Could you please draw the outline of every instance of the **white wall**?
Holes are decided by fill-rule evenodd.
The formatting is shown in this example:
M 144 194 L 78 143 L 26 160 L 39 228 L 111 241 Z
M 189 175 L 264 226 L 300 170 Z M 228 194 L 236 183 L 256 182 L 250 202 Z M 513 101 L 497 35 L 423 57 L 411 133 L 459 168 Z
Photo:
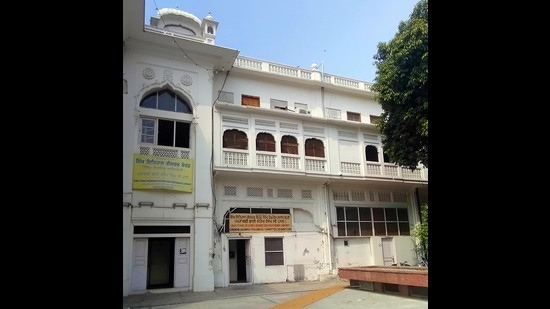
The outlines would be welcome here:
M 373 260 L 373 254 L 371 250 L 370 238 L 364 238 L 340 238 L 334 239 L 333 245 L 334 243 L 335 260 L 337 268 L 342 267 L 363 266 L 374 265 Z M 348 241 L 348 246 L 344 246 L 344 241 Z

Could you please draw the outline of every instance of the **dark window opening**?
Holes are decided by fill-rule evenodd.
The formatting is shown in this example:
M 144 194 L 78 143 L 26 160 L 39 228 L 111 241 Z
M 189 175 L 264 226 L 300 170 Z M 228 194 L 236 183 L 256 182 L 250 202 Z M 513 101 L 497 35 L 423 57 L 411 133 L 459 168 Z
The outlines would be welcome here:
M 324 150 L 324 145 L 322 141 L 318 139 L 314 138 L 310 138 L 305 140 L 305 155 L 307 156 L 324 158 L 325 157 Z
M 366 152 L 366 160 L 368 161 L 375 162 L 379 162 L 378 155 L 378 151 L 376 146 L 371 145 L 367 145 L 365 150 Z
M 284 238 L 278 237 L 264 237 L 265 245 L 265 265 L 267 266 L 284 265 L 283 239 Z
M 223 135 L 223 148 L 239 149 L 243 150 L 247 150 L 248 148 L 248 139 L 246 133 L 236 129 L 232 129 L 230 130 L 226 130 Z
M 298 145 L 296 137 L 288 135 L 284 135 L 281 140 L 281 153 L 290 154 L 298 154 Z
M 387 236 L 410 235 L 410 230 L 406 208 L 391 208 L 357 207 L 336 207 L 338 236 Z
M 261 151 L 275 152 L 275 145 L 276 143 L 274 138 L 271 134 L 267 133 L 258 133 L 257 137 L 256 138 L 256 150 Z

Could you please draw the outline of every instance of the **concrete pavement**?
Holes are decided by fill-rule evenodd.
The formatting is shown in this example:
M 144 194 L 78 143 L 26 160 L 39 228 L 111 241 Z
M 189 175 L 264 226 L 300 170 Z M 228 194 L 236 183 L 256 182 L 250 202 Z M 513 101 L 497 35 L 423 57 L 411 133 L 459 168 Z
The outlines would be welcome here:
M 428 299 L 406 297 L 397 295 L 372 292 L 349 286 L 349 280 L 334 277 L 320 281 L 275 283 L 265 284 L 236 284 L 206 292 L 193 292 L 189 291 L 173 292 L 163 292 L 162 290 L 123 297 L 123 309 L 203 309 L 207 308 L 226 309 L 236 308 L 241 309 L 282 309 L 299 308 L 316 309 L 355 308 L 386 309 L 391 308 L 428 309 Z

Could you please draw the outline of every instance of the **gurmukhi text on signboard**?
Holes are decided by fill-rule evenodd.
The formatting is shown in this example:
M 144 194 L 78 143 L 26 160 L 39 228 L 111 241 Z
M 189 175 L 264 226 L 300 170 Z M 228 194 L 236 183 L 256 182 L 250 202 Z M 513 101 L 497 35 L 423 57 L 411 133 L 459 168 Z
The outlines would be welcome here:
M 133 171 L 133 189 L 161 189 L 188 192 L 192 192 L 192 159 L 186 159 L 168 158 L 145 155 L 134 154 Z
M 290 214 L 260 214 L 229 214 L 229 233 L 240 233 L 269 232 L 290 232 L 292 227 L 291 216 Z

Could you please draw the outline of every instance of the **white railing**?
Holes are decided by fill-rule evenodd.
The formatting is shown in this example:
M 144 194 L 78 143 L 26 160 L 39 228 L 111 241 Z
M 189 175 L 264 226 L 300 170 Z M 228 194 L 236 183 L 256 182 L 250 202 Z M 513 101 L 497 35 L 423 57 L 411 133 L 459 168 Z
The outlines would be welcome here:
M 139 154 L 144 155 L 149 155 L 161 157 L 171 158 L 186 159 L 190 159 L 190 150 L 185 148 L 177 148 L 162 146 L 139 146 Z
M 332 84 L 332 85 L 372 92 L 371 87 L 372 83 L 338 76 L 323 74 L 317 70 L 312 70 L 275 63 L 252 58 L 239 56 L 235 60 L 234 67 L 258 71 L 262 71 L 268 73 L 287 76 L 307 80 L 314 80 L 312 73 L 316 72 L 322 82 Z
M 251 168 L 272 169 L 275 171 L 297 171 L 313 173 L 325 173 L 329 176 L 329 165 L 325 158 L 308 157 L 306 158 L 299 155 L 272 153 L 250 153 L 246 150 L 229 149 L 223 149 L 223 166 L 239 168 Z M 387 163 L 367 162 L 363 163 L 349 162 L 340 162 L 340 170 L 334 171 L 330 174 L 352 177 L 375 177 L 393 179 L 424 180 L 428 180 L 427 173 L 428 169 L 422 168 L 413 170 L 400 167 L 394 164 Z

